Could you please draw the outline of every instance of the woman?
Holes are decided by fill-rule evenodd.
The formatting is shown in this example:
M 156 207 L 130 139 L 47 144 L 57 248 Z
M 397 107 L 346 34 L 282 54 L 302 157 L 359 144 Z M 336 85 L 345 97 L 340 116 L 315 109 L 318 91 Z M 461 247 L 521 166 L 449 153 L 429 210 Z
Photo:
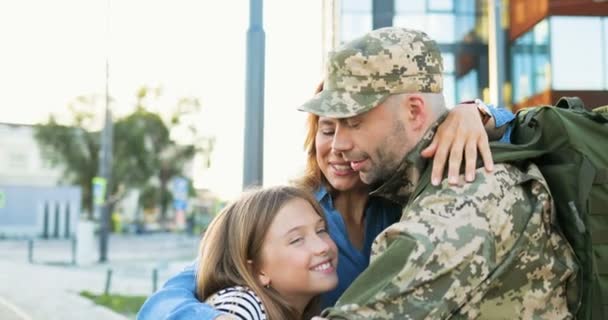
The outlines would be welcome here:
M 330 235 L 338 247 L 339 262 L 337 271 L 339 280 L 337 288 L 322 295 L 322 308 L 333 305 L 350 284 L 369 264 L 370 251 L 373 240 L 384 229 L 398 220 L 401 210 L 399 206 L 380 198 L 368 196 L 369 188 L 360 180 L 358 172 L 352 170 L 349 163 L 343 160 L 340 155 L 332 151 L 333 129 L 319 124 L 319 117 L 310 113 L 307 120 L 307 130 L 305 142 L 305 148 L 307 155 L 305 174 L 294 182 L 297 186 L 315 194 L 316 199 L 324 210 L 328 221 L 328 227 Z

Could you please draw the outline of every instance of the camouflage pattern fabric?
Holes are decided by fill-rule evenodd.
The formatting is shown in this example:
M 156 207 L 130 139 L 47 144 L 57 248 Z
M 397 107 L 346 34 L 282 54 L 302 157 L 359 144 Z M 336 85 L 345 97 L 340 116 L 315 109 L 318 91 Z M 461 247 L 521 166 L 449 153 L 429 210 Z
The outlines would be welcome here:
M 496 164 L 493 173 L 488 173 L 482 168 L 478 169 L 475 183 L 462 183 L 457 186 L 448 185 L 446 179 L 438 188 L 429 184 L 415 199 L 408 200 L 423 173 L 431 167 L 419 155 L 420 150 L 430 144 L 436 124 L 415 148 L 407 155 L 393 178 L 379 188 L 374 193 L 405 205 L 401 220 L 388 228 L 377 237 L 373 245 L 370 265 L 347 290 L 334 307 L 324 311 L 323 316 L 332 319 L 571 319 L 578 302 L 577 266 L 573 251 L 555 227 L 553 204 L 545 181 L 536 166 L 532 164 L 523 171 L 509 164 Z
M 442 92 L 443 80 L 442 76 L 443 68 L 441 55 L 436 43 L 423 32 L 415 30 L 393 27 L 388 27 L 372 31 L 363 36 L 345 44 L 339 49 L 329 55 L 323 91 L 298 109 L 299 110 L 334 118 L 342 118 L 354 116 L 368 111 L 379 104 L 391 94 L 420 92 L 435 93 Z

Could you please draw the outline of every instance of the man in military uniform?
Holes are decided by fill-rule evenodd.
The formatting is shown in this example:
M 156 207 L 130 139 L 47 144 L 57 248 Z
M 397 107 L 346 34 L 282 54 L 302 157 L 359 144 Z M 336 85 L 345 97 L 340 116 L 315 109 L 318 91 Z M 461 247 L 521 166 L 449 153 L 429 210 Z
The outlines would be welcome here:
M 576 280 L 577 266 L 572 250 L 556 228 L 551 197 L 544 179 L 535 165 L 519 168 L 509 164 L 497 164 L 492 172 L 479 168 L 475 182 L 466 184 L 463 176 L 455 187 L 444 180 L 436 187 L 429 183 L 432 164 L 419 153 L 430 144 L 437 127 L 445 119 L 446 109 L 442 91 L 442 59 L 436 44 L 424 32 L 399 28 L 383 28 L 371 32 L 346 44 L 330 55 L 324 90 L 299 109 L 320 115 L 319 126 L 334 131 L 333 149 L 343 156 L 360 175 L 363 181 L 375 187 L 372 194 L 397 202 L 404 207 L 401 220 L 381 233 L 374 242 L 370 266 L 356 279 L 334 307 L 324 311 L 323 315 L 330 319 L 413 319 L 468 318 L 493 319 L 571 319 L 578 302 Z

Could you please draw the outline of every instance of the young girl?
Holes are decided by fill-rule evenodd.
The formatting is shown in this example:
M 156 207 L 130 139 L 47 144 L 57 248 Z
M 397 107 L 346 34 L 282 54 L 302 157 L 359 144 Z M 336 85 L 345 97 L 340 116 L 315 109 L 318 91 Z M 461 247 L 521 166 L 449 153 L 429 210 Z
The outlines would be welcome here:
M 313 197 L 304 191 L 293 187 L 281 186 L 246 192 L 239 199 L 228 206 L 212 221 L 201 242 L 199 267 L 197 276 L 197 292 L 199 300 L 209 303 L 219 310 L 233 315 L 238 319 L 264 320 L 309 319 L 318 313 L 317 303 L 319 294 L 333 289 L 337 284 L 337 249 L 327 232 L 326 221 L 321 209 Z

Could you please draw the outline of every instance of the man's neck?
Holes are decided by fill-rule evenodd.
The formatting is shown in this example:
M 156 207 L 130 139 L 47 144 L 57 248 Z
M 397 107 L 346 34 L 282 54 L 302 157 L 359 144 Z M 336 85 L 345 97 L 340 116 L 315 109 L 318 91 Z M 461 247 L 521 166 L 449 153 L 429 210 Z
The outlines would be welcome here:
M 431 161 L 421 156 L 421 151 L 430 145 L 439 125 L 444 121 L 447 116 L 447 111 L 429 127 L 419 142 L 404 157 L 392 176 L 388 178 L 385 182 L 369 194 L 382 197 L 401 205 L 405 206 L 419 183 L 422 174 Z

